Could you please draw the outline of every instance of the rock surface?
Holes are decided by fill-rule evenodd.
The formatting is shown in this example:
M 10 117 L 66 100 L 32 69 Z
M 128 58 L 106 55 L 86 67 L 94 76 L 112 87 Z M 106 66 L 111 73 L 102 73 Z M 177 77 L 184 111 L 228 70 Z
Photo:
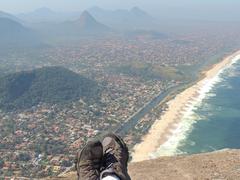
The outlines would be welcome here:
M 140 179 L 149 180 L 236 180 L 240 179 L 240 150 L 223 150 L 210 153 L 201 154 L 185 156 L 166 157 L 162 157 L 158 159 L 151 160 L 135 163 L 129 163 L 129 172 L 133 180 L 142 180 Z M 76 172 L 71 172 L 62 177 L 58 177 L 57 179 L 71 180 L 76 179 Z

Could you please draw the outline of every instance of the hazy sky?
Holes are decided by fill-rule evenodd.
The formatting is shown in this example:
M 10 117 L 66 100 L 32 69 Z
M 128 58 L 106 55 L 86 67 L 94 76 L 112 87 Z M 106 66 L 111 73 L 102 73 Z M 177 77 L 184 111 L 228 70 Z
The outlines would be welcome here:
M 145 0 L 0 0 L 0 9 L 11 12 L 17 12 L 30 11 L 37 8 L 43 7 L 47 7 L 60 11 L 76 11 L 88 8 L 92 6 L 99 6 L 107 8 L 118 8 L 116 7 L 123 8 L 127 8 L 131 6 L 143 4 L 144 1 L 147 1 Z
M 22 12 L 31 11 L 37 8 L 44 7 L 48 7 L 54 10 L 59 11 L 79 11 L 88 8 L 92 6 L 99 6 L 103 8 L 109 9 L 126 8 L 130 8 L 134 6 L 138 6 L 142 8 L 150 13 L 154 15 L 165 16 L 172 16 L 191 17 L 201 19 L 210 19 L 235 20 L 239 19 L 240 15 L 239 10 L 240 4 L 240 0 L 0 0 L 0 10 L 5 11 L 12 13 L 17 13 Z

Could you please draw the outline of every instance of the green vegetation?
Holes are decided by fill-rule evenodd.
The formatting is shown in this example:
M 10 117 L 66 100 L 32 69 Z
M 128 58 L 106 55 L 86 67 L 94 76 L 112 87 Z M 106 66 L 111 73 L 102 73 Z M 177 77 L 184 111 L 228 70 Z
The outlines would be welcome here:
M 38 140 L 38 143 L 34 144 L 33 145 L 31 148 L 32 149 L 36 152 L 34 153 L 41 154 L 53 155 L 56 154 L 63 154 L 67 153 L 66 151 L 67 147 L 65 143 L 59 140 L 45 140 L 43 137 L 45 136 L 41 137 L 42 138 Z
M 133 76 L 138 76 L 146 80 L 151 79 L 157 79 L 165 81 L 166 80 L 182 80 L 186 79 L 185 74 L 182 72 L 173 67 L 154 65 L 146 63 L 130 63 L 132 64 L 127 64 L 120 66 L 114 68 L 116 72 Z
M 2 122 L 2 127 L 0 129 L 1 133 L 0 134 L 0 138 L 3 138 L 10 135 L 14 134 L 14 133 L 16 130 L 16 122 L 11 118 L 6 118 L 8 119 L 3 119 Z M 4 145 L 0 144 L 0 149 L 5 147 L 4 146 Z
M 60 104 L 78 100 L 82 98 L 87 101 L 98 98 L 99 93 L 100 89 L 97 83 L 87 78 L 81 76 L 67 69 L 60 67 L 43 67 L 45 68 L 36 69 L 32 71 L 28 71 L 11 74 L 5 76 L 0 78 L 0 108 L 7 111 L 11 111 L 19 109 L 29 108 L 36 105 L 40 103 L 55 104 Z
M 0 169 L 3 168 L 4 164 L 4 160 L 0 159 Z
M 17 157 L 17 160 L 20 161 L 25 161 L 26 162 L 31 160 L 31 156 L 27 153 L 23 152 L 24 153 L 20 153 Z

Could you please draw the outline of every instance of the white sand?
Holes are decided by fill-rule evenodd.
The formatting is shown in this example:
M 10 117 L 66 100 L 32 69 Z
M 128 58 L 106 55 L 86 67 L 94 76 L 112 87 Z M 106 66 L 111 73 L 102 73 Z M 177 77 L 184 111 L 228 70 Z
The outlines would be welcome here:
M 167 140 L 174 128 L 177 128 L 177 124 L 179 124 L 183 118 L 184 115 L 186 115 L 185 110 L 186 112 L 190 103 L 194 98 L 203 98 L 200 96 L 205 96 L 201 92 L 207 91 L 207 84 L 212 81 L 212 79 L 216 77 L 222 70 L 240 58 L 240 51 L 237 52 L 223 59 L 220 63 L 216 64 L 210 69 L 204 73 L 205 77 L 192 86 L 185 90 L 179 94 L 173 99 L 168 102 L 168 109 L 160 118 L 160 119 L 155 122 L 149 131 L 149 133 L 142 138 L 142 142 L 134 147 L 134 151 L 132 155 L 133 159 L 132 161 L 135 162 L 146 160 L 150 159 L 150 155 L 156 151 L 163 143 L 167 141 Z

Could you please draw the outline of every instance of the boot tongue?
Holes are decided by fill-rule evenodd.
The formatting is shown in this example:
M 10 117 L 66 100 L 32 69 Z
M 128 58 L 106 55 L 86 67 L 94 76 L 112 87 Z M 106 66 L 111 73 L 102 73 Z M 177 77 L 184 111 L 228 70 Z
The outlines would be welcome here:
M 102 142 L 103 150 L 103 151 L 107 152 L 105 151 L 110 148 L 114 149 L 114 148 L 116 145 L 115 141 L 110 137 L 105 137 L 107 138 L 104 138 Z

